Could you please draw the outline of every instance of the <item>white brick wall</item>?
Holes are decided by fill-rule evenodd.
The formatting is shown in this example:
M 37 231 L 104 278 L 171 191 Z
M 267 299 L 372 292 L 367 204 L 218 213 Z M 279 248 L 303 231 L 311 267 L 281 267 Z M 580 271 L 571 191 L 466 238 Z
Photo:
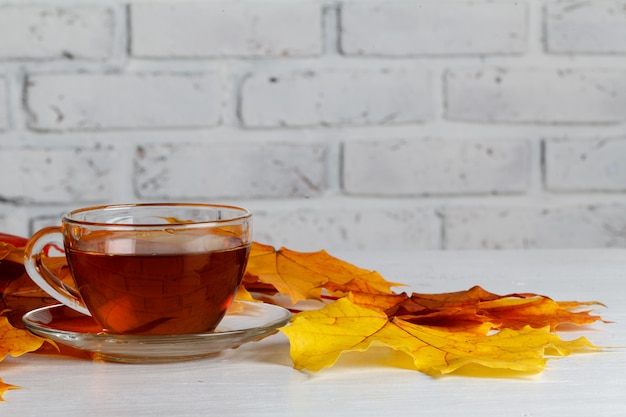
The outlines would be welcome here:
M 309 207 L 296 210 L 276 209 L 257 211 L 257 225 L 254 232 L 257 239 L 279 247 L 297 247 L 301 250 L 310 251 L 325 249 L 330 251 L 344 249 L 348 247 L 354 250 L 431 250 L 441 248 L 440 219 L 433 209 L 407 206 L 406 204 L 396 203 L 387 205 L 372 203 L 365 207 L 334 206 L 326 207 Z
M 19 235 L 24 235 L 23 224 L 28 224 L 29 217 L 25 210 L 19 209 L 13 209 L 12 211 L 0 213 L 0 229 L 5 233 Z
M 324 126 L 372 124 L 389 124 L 419 122 L 427 120 L 431 117 L 432 109 L 430 85 L 428 74 L 423 71 L 392 71 L 383 69 L 362 71 L 310 71 L 294 73 L 276 73 L 253 75 L 244 81 L 241 94 L 241 116 L 243 124 L 247 127 Z
M 109 149 L 97 149 L 75 148 L 71 149 L 38 147 L 13 150 L 3 149 L 0 155 L 0 178 L 3 178 L 2 196 L 4 199 L 32 203 L 63 203 L 70 201 L 92 202 L 96 201 L 114 199 L 115 159 L 113 152 Z
M 21 58 L 32 59 L 85 59 L 102 60 L 110 55 L 112 46 L 112 17 L 111 10 L 106 7 L 92 6 L 77 6 L 67 7 L 48 5 L 37 6 L 27 5 L 14 5 L 4 6 L 0 5 L 0 58 L 17 59 Z
M 446 2 L 431 0 L 430 1 L 378 2 L 372 1 L 342 4 L 341 9 L 341 50 L 347 55 L 370 55 L 387 56 L 432 55 L 436 56 L 482 54 L 518 54 L 527 51 L 526 3 L 522 1 L 512 1 L 495 3 L 490 1 L 464 2 Z
M 622 0 L 225 0 L 97 1 L 45 0 L 26 4 L 13 0 L 0 0 L 0 230 L 26 235 L 43 226 L 57 223 L 61 212 L 81 206 L 114 202 L 193 201 L 221 202 L 249 207 L 256 213 L 256 240 L 299 250 L 399 249 L 489 249 L 575 247 L 626 247 L 626 2 Z
M 626 1 L 604 0 L 596 0 L 592 2 L 552 2 L 547 5 L 547 48 L 550 52 L 561 53 L 588 53 L 592 54 L 611 53 L 626 53 Z
M 529 161 L 528 145 L 526 141 L 512 140 L 461 140 L 420 139 L 416 140 L 375 140 L 344 143 L 343 162 L 343 187 L 347 194 L 366 195 L 393 196 L 520 193 L 528 189 Z
M 447 210 L 444 216 L 446 248 L 453 249 L 527 249 L 605 247 L 624 247 L 626 243 L 626 220 L 624 216 L 624 206 L 612 205 L 593 206 L 580 204 L 555 207 L 529 208 L 525 207 L 503 208 L 482 207 L 478 208 L 456 208 Z
M 447 100 L 446 116 L 452 120 L 459 120 L 502 123 L 506 122 L 547 124 L 554 123 L 617 123 L 626 121 L 626 70 L 596 69 L 563 69 L 559 68 L 543 69 L 501 69 L 481 68 L 468 70 L 451 70 L 446 74 Z
M 549 190 L 562 191 L 607 191 L 626 192 L 626 137 L 594 140 L 552 140 L 547 142 L 545 151 L 546 165 L 546 185 Z
M 60 75 L 36 75 L 28 79 L 25 95 L 30 119 L 29 127 L 39 130 L 84 130 L 193 127 L 214 126 L 220 122 L 220 91 L 219 80 L 214 74 L 136 74 L 114 75 L 84 74 Z
M 297 143 L 289 144 L 273 142 L 255 144 L 235 144 L 223 143 L 201 144 L 165 144 L 141 146 L 137 151 L 136 164 L 135 186 L 139 196 L 154 199 L 200 199 L 208 197 L 214 198 L 268 198 L 309 197 L 321 195 L 325 187 L 325 149 L 323 145 Z
M 318 3 L 253 1 L 237 2 L 225 2 L 201 2 L 190 4 L 151 4 L 147 3 L 131 5 L 131 52 L 134 56 L 159 58 L 186 57 L 239 56 L 248 57 L 283 57 L 320 55 L 322 49 L 321 18 L 321 9 Z
M 5 78 L 0 76 L 0 131 L 7 129 L 8 113 L 9 105 L 8 101 L 7 86 Z

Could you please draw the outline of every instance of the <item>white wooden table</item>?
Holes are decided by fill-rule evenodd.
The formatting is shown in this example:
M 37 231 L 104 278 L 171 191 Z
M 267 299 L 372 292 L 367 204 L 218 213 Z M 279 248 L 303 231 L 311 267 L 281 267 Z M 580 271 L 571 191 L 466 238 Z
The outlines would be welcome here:
M 388 360 L 396 354 L 383 350 L 345 355 L 334 367 L 312 374 L 293 370 L 288 352 L 288 342 L 281 333 L 259 342 L 248 344 L 215 357 L 192 362 L 140 365 L 104 363 L 65 357 L 30 354 L 0 362 L 0 377 L 22 389 L 7 391 L 0 406 L 0 416 L 14 417 L 41 416 L 260 416 L 520 416 L 626 416 L 626 348 L 601 353 L 579 354 L 549 362 L 546 370 L 538 375 L 501 378 L 485 378 L 456 375 L 433 378 L 409 369 L 388 366 Z M 361 267 L 379 270 L 388 280 L 406 282 L 410 291 L 429 292 L 456 291 L 479 285 L 495 293 L 536 292 L 561 300 L 598 300 L 609 306 L 599 311 L 611 324 L 598 323 L 579 331 L 562 334 L 565 339 L 585 334 L 597 345 L 626 346 L 626 250 L 581 251 L 368 253 L 335 253 L 340 257 Z

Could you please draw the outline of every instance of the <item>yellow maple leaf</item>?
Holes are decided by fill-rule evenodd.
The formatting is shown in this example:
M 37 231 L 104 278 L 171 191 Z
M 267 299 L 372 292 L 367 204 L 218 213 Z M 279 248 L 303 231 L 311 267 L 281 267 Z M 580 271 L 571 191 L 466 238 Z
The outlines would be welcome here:
M 46 340 L 33 334 L 26 330 L 14 328 L 5 316 L 0 316 L 0 362 L 8 355 L 15 357 L 19 356 L 25 353 L 34 351 L 40 348 Z
M 383 311 L 354 304 L 344 297 L 320 310 L 298 313 L 289 325 L 281 329 L 290 341 L 290 353 L 296 369 L 308 369 L 314 371 L 333 365 L 344 351 L 364 351 L 373 346 L 384 346 L 404 352 L 412 357 L 416 369 L 430 375 L 440 375 L 452 372 L 465 365 L 475 364 L 490 368 L 505 369 L 529 373 L 539 372 L 544 369 L 549 354 L 563 356 L 575 351 L 596 349 L 587 339 L 581 338 L 574 341 L 564 341 L 547 327 L 536 329 L 527 326 L 519 330 L 505 329 L 492 335 L 482 335 L 471 332 L 462 332 L 413 324 L 399 319 L 389 319 Z
M 25 353 L 34 351 L 40 348 L 45 340 L 35 335 L 26 330 L 18 329 L 12 326 L 6 316 L 0 316 L 0 362 L 8 355 L 15 357 L 19 356 Z M 19 387 L 4 383 L 0 378 L 0 401 L 3 401 L 2 396 L 7 390 Z

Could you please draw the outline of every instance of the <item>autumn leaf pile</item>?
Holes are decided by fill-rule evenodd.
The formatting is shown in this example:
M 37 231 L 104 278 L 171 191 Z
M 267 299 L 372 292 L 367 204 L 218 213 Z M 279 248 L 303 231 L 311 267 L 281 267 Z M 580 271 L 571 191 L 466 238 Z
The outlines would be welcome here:
M 376 272 L 362 269 L 333 257 L 324 251 L 312 253 L 300 253 L 285 249 L 276 250 L 269 246 L 254 244 L 245 279 L 245 288 L 251 291 L 275 291 L 289 296 L 293 304 L 309 299 L 334 300 L 321 308 L 297 313 L 289 325 L 281 329 L 290 341 L 290 351 L 295 368 L 317 371 L 334 364 L 343 352 L 364 351 L 373 346 L 383 346 L 403 352 L 412 357 L 415 369 L 430 375 L 443 375 L 470 364 L 491 368 L 533 373 L 542 371 L 548 359 L 554 356 L 566 356 L 574 352 L 598 349 L 584 337 L 571 341 L 564 341 L 555 331 L 560 324 L 569 323 L 582 326 L 602 319 L 587 310 L 597 302 L 557 302 L 545 296 L 533 294 L 496 295 L 476 286 L 466 291 L 438 294 L 396 293 L 391 290 L 397 283 L 388 282 Z
M 383 346 L 408 354 L 417 370 L 433 376 L 450 373 L 466 365 L 472 365 L 530 373 L 543 371 L 548 358 L 599 349 L 583 337 L 570 341 L 563 340 L 554 330 L 563 323 L 583 325 L 603 320 L 589 313 L 596 302 L 557 302 L 548 297 L 535 294 L 519 294 L 497 295 L 478 287 L 451 293 L 429 294 L 394 292 L 401 284 L 387 281 L 377 272 L 363 269 L 334 257 L 324 251 L 304 253 L 253 243 L 243 283 L 237 296 L 241 299 L 276 302 L 278 296 L 286 297 L 295 313 L 290 324 L 280 329 L 289 338 L 291 355 L 295 368 L 317 371 L 334 364 L 343 352 L 364 351 L 373 346 Z M 17 356 L 40 349 L 46 341 L 19 327 L 17 317 L 29 310 L 51 302 L 27 277 L 21 264 L 26 240 L 0 233 L 0 362 L 8 355 Z M 63 258 L 51 258 L 53 270 L 68 272 Z M 299 305 L 312 299 L 318 302 L 315 308 L 299 311 Z M 15 387 L 0 380 L 0 402 L 4 392 Z
M 15 357 L 37 350 L 44 344 L 44 339 L 34 335 L 28 331 L 14 327 L 9 321 L 7 315 L 11 312 L 6 308 L 4 296 L 7 288 L 14 280 L 21 279 L 24 274 L 21 270 L 15 267 L 21 264 L 23 257 L 23 249 L 22 245 L 26 240 L 8 235 L 0 234 L 0 267 L 4 266 L 0 270 L 0 362 L 8 355 Z M 5 383 L 0 377 L 0 401 L 3 401 L 3 394 L 8 390 L 17 388 L 16 386 Z

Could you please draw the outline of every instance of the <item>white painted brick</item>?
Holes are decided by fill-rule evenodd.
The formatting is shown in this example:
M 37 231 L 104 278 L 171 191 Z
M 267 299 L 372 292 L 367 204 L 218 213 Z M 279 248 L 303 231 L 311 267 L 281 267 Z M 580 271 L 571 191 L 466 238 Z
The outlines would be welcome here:
M 28 224 L 28 217 L 24 210 L 24 209 L 13 206 L 6 206 L 4 207 L 0 205 L 0 232 L 26 237 L 30 236 Z
M 59 58 L 103 60 L 110 55 L 113 41 L 113 17 L 110 9 L 98 6 L 77 6 L 69 7 L 35 6 L 22 5 L 18 6 L 0 6 L 0 58 L 21 59 L 52 59 Z
M 346 194 L 388 196 L 508 193 L 520 193 L 527 189 L 529 178 L 529 152 L 527 140 L 454 140 L 432 139 L 397 140 L 353 141 L 344 143 L 343 154 L 343 187 Z
M 448 119 L 481 122 L 489 122 L 538 123 L 542 124 L 561 123 L 581 124 L 586 123 L 616 123 L 626 121 L 626 71 L 617 69 L 501 69 L 481 68 L 469 70 L 453 70 L 446 72 L 446 82 L 447 106 L 445 115 Z
M 0 131 L 6 130 L 8 126 L 8 117 L 9 107 L 8 98 L 7 85 L 6 81 L 4 77 L 0 77 Z
M 30 235 L 41 229 L 47 227 L 56 226 L 60 226 L 62 218 L 65 213 L 70 210 L 58 210 L 56 213 L 48 215 L 41 215 L 31 218 L 30 223 Z M 70 209 L 72 210 L 79 207 L 75 206 Z
M 4 213 L 0 212 L 0 230 L 1 230 L 6 233 L 10 233 L 8 231 L 9 225 L 10 227 L 11 221 L 7 213 Z
M 341 49 L 344 54 L 351 55 L 404 56 L 417 55 L 513 54 L 524 53 L 527 48 L 526 5 L 525 1 L 509 1 L 503 2 L 481 1 L 445 2 L 438 1 L 403 1 L 387 2 L 375 1 L 347 3 L 341 6 Z
M 545 170 L 546 186 L 549 190 L 566 191 L 626 191 L 626 138 L 615 138 L 611 139 L 581 140 L 550 140 L 545 143 Z
M 626 247 L 626 206 L 615 205 L 595 206 L 589 205 L 546 208 L 532 207 L 521 207 L 499 208 L 485 206 L 481 207 L 446 209 L 444 217 L 445 249 L 533 249 L 611 247 Z
M 626 53 L 626 1 L 611 1 L 596 0 L 584 2 L 549 2 L 546 8 L 546 47 L 549 52 L 560 53 Z
M 199 57 L 222 56 L 279 57 L 320 55 L 322 48 L 322 38 L 321 5 L 316 2 L 291 2 L 287 1 L 271 2 L 246 1 L 242 2 L 220 1 L 216 2 L 162 4 L 131 4 L 131 53 L 136 56 L 161 58 L 174 57 Z
M 313 251 L 325 249 L 331 253 L 336 250 L 425 250 L 440 249 L 440 220 L 432 209 L 409 207 L 400 207 L 396 204 L 385 208 L 375 205 L 360 208 L 334 207 L 285 210 L 254 210 L 254 240 L 260 242 L 278 247 L 282 246 L 298 251 Z
M 294 144 L 265 142 L 261 143 L 159 144 L 143 146 L 138 149 L 136 157 L 136 190 L 140 197 L 149 198 L 181 199 L 196 198 L 269 198 L 318 196 L 324 192 L 326 183 L 326 147 L 318 144 Z
M 255 74 L 246 79 L 242 87 L 240 113 L 244 126 L 251 127 L 308 126 L 394 124 L 426 121 L 432 117 L 432 104 L 431 89 L 428 73 L 424 71 L 374 70 L 332 70 L 319 72 L 313 71 L 290 73 Z
M 27 84 L 27 106 L 30 116 L 29 127 L 40 130 L 88 130 L 185 127 L 204 127 L 217 125 L 220 120 L 220 87 L 219 78 L 214 74 L 151 74 L 95 75 L 65 74 L 61 75 L 44 75 L 30 77 Z
M 112 150 L 105 148 L 96 149 L 70 148 L 59 149 L 43 148 L 12 149 L 6 148 L 0 149 L 0 178 L 8 178 L 12 180 L 0 182 L 0 200 L 37 203 L 65 203 L 69 201 L 88 202 L 114 199 L 114 184 L 117 180 L 115 164 L 116 158 Z

